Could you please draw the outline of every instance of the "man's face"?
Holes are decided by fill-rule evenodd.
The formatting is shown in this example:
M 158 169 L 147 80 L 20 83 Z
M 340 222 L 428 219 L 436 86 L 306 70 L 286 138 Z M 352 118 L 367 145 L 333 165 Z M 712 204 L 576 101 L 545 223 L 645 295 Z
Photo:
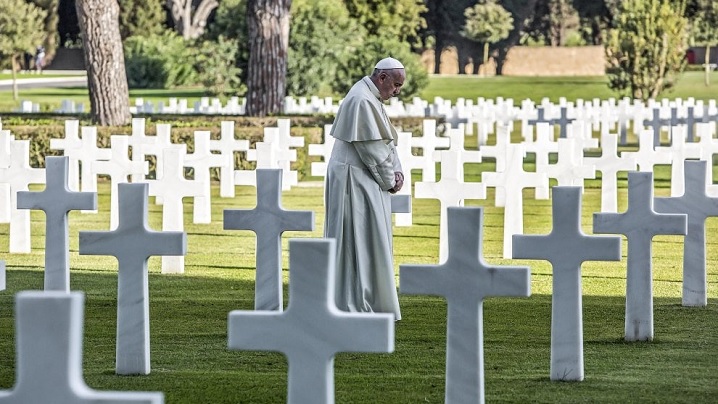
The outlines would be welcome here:
M 385 101 L 393 97 L 398 96 L 406 78 L 406 74 L 404 69 L 393 69 L 380 73 L 378 87 L 382 101 Z

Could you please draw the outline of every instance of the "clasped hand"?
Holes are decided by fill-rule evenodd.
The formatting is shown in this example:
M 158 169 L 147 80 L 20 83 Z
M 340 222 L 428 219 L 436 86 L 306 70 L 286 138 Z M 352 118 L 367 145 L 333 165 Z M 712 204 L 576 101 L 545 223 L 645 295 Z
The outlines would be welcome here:
M 389 190 L 390 194 L 394 194 L 400 191 L 403 186 L 404 180 L 404 176 L 402 172 L 395 172 L 395 186 Z

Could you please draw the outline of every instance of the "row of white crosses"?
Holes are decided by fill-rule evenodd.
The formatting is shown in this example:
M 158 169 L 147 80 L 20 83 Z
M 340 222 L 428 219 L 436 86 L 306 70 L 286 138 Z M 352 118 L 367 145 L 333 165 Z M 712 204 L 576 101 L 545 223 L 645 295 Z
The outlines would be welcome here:
M 130 113 L 135 114 L 199 114 L 222 115 L 244 115 L 246 112 L 246 99 L 235 96 L 233 96 L 224 105 L 219 98 L 200 97 L 200 100 L 194 102 L 191 108 L 187 99 L 179 99 L 175 97 L 169 98 L 167 105 L 163 100 L 156 103 L 139 98 L 135 99 L 134 106 L 130 107 Z
M 692 98 L 671 100 L 667 99 L 642 101 L 625 98 L 618 100 L 613 98 L 586 100 L 580 99 L 570 103 L 563 97 L 555 104 L 545 97 L 538 105 L 530 100 L 523 100 L 517 107 L 512 99 L 498 97 L 494 100 L 479 98 L 475 100 L 460 98 L 452 105 L 451 101 L 438 97 L 431 102 L 415 97 L 409 102 L 392 99 L 386 109 L 388 117 L 432 117 L 444 120 L 453 127 L 463 124 L 467 135 L 473 135 L 476 126 L 479 144 L 485 144 L 489 134 L 494 133 L 494 126 L 503 124 L 511 127 L 515 121 L 521 121 L 521 134 L 527 140 L 531 138 L 535 123 L 546 122 L 560 127 L 560 137 L 565 137 L 569 126 L 573 122 L 579 123 L 587 130 L 612 131 L 619 134 L 619 144 L 626 145 L 629 125 L 635 135 L 647 128 L 653 130 L 655 143 L 660 145 L 662 133 L 670 135 L 673 127 L 686 126 L 688 142 L 694 140 L 694 124 L 700 122 L 716 122 L 718 118 L 718 108 L 714 99 L 706 103 Z M 138 98 L 130 109 L 133 114 L 169 113 L 173 114 L 194 113 L 222 115 L 242 115 L 246 113 L 245 98 L 232 97 L 224 106 L 219 99 L 204 97 L 190 107 L 187 99 L 170 98 L 166 106 L 164 101 L 156 104 Z M 342 101 L 334 103 L 331 97 L 285 97 L 283 113 L 287 115 L 318 114 L 335 114 Z M 56 112 L 75 113 L 84 111 L 84 105 L 76 105 L 70 101 L 63 101 L 61 109 Z M 40 106 L 25 100 L 19 112 L 37 112 Z
M 655 146 L 651 130 L 641 132 L 638 152 L 618 152 L 618 136 L 604 130 L 601 135 L 601 155 L 597 157 L 584 157 L 584 150 L 599 148 L 598 140 L 578 122 L 567 123 L 565 138 L 553 139 L 553 129 L 547 120 L 535 122 L 536 134 L 520 144 L 510 143 L 510 125 L 497 125 L 495 145 L 480 145 L 478 152 L 463 149 L 463 128 L 448 128 L 448 138 L 436 135 L 436 120 L 425 120 L 421 137 L 413 137 L 408 133 L 399 132 L 398 152 L 405 171 L 422 170 L 422 182 L 416 184 L 415 197 L 420 198 L 435 198 L 441 201 L 440 257 L 446 258 L 446 206 L 462 206 L 465 199 L 485 199 L 485 186 L 496 187 L 496 206 L 506 206 L 504 220 L 504 257 L 509 258 L 511 249 L 511 235 L 522 233 L 521 207 L 523 202 L 522 188 L 534 188 L 538 199 L 548 199 L 548 179 L 554 178 L 560 186 L 582 186 L 585 179 L 595 178 L 596 171 L 601 173 L 601 208 L 603 212 L 617 212 L 617 173 L 637 170 L 651 173 L 655 165 L 670 164 L 672 168 L 671 196 L 679 195 L 683 188 L 683 163 L 685 159 L 699 159 L 711 161 L 713 154 L 718 153 L 718 142 L 711 135 L 714 125 L 710 123 L 697 123 L 696 128 L 700 142 L 686 143 L 683 138 L 685 127 L 674 128 L 675 139 L 670 146 Z M 481 161 L 482 157 L 492 157 L 496 164 L 495 173 L 488 172 L 482 173 L 482 183 L 469 183 L 464 181 L 462 164 Z M 322 156 L 326 162 L 331 152 L 331 138 L 325 128 L 326 144 L 309 146 L 309 154 Z M 536 173 L 524 172 L 522 166 L 526 152 L 535 154 Z M 411 213 L 397 216 L 396 225 L 411 225 Z M 314 175 L 324 175 L 326 163 L 314 162 L 312 168 Z M 436 161 L 442 164 L 442 178 L 436 182 L 435 171 Z M 410 150 L 415 147 L 422 148 L 422 156 L 414 156 Z M 558 155 L 557 163 L 549 164 L 549 158 L 552 153 Z M 411 183 L 407 183 L 404 192 L 411 192 Z M 711 185 L 713 179 L 709 176 L 706 184 Z
M 294 242 L 304 248 L 290 248 L 290 266 L 295 274 L 290 285 L 291 310 L 236 312 L 230 315 L 229 330 L 230 348 L 279 350 L 290 359 L 289 393 L 291 402 L 333 402 L 331 361 L 337 352 L 348 351 L 388 352 L 394 349 L 390 315 L 369 315 L 342 313 L 333 308 L 333 246 L 331 241 L 314 241 Z M 481 300 L 488 295 L 528 296 L 528 269 L 489 267 L 481 260 L 481 208 L 451 208 L 448 213 L 458 215 L 450 229 L 452 252 L 438 269 L 446 269 L 427 278 L 429 267 L 402 267 L 401 291 L 443 295 L 450 301 L 447 344 L 447 402 L 465 402 L 467 397 L 479 397 L 483 402 L 483 367 L 481 321 Z M 554 380 L 583 380 L 583 362 L 580 284 L 580 263 L 586 260 L 620 259 L 619 238 L 585 237 L 580 230 L 580 187 L 556 187 L 554 191 L 554 230 L 547 236 L 516 236 L 513 258 L 548 259 L 554 267 L 554 295 L 552 328 L 551 375 Z M 109 254 L 117 256 L 120 266 L 118 297 L 118 373 L 149 373 L 149 337 L 148 324 L 123 329 L 124 318 L 147 318 L 147 281 L 146 260 L 151 255 L 184 253 L 186 242 L 182 233 L 179 241 L 145 240 L 136 233 L 148 234 L 146 223 L 147 187 L 141 184 L 124 184 L 120 194 L 122 211 L 126 212 L 119 229 L 109 232 L 80 232 L 80 254 Z M 683 198 L 658 198 L 656 202 L 666 200 L 664 210 L 686 210 L 703 231 L 706 214 L 718 215 L 716 201 L 709 201 L 695 208 L 702 187 L 705 201 L 705 162 L 689 162 L 686 172 L 689 193 Z M 636 205 L 650 205 L 653 200 L 649 173 L 648 181 L 643 181 L 643 195 L 634 191 L 640 187 L 631 179 L 629 185 L 629 210 L 621 222 L 639 223 L 645 226 L 655 225 L 656 220 L 648 220 Z M 680 214 L 672 224 L 659 224 L 659 228 L 640 232 L 640 247 L 655 234 L 685 234 L 685 214 Z M 56 200 L 69 193 L 55 184 L 61 176 L 55 176 L 47 190 L 37 194 L 37 199 Z M 632 310 L 627 309 L 626 339 L 652 339 L 652 330 L 637 337 L 629 332 L 636 323 L 645 323 L 645 319 L 631 319 Z M 643 281 L 644 288 L 627 289 L 627 296 L 639 295 L 644 298 L 627 297 L 627 304 L 634 299 L 646 306 L 651 286 Z M 67 183 L 67 158 L 51 158 L 48 162 L 53 172 L 63 173 Z M 629 262 L 629 270 L 650 268 L 650 254 L 638 252 L 644 258 Z M 274 182 L 269 177 L 259 183 L 273 184 L 275 195 L 281 187 L 279 171 L 274 171 Z M 163 245 L 176 244 L 175 250 L 145 252 L 147 245 Z M 56 222 L 49 217 L 68 215 L 65 209 L 46 210 L 49 225 Z M 258 206 L 277 198 L 258 191 Z M 269 208 L 265 215 L 272 218 L 285 214 Z M 311 265 L 319 265 L 325 272 L 317 274 L 311 272 Z M 610 228 L 610 221 L 603 232 L 634 232 Z M 136 196 L 123 198 L 123 192 L 131 189 Z M 694 291 L 699 288 L 687 283 L 684 289 Z M 567 256 L 564 252 L 570 243 L 573 254 Z M 652 219 L 655 214 L 649 206 L 647 216 Z M 325 352 L 321 355 L 308 355 L 307 352 Z M 64 163 L 64 168 L 55 167 L 58 161 Z M 694 251 L 687 242 L 686 253 Z M 257 289 L 267 286 L 257 282 Z
M 334 302 L 334 245 L 332 240 L 291 240 L 290 245 L 290 305 L 288 311 L 235 311 L 230 313 L 228 337 L 230 349 L 268 350 L 283 352 L 289 360 L 288 403 L 312 402 L 333 403 L 333 358 L 336 353 L 345 351 L 392 352 L 394 346 L 390 315 L 337 312 Z M 499 267 L 486 264 L 482 256 L 482 208 L 449 207 L 447 213 L 449 226 L 450 250 L 445 262 L 439 265 L 400 265 L 400 293 L 438 295 L 446 298 L 448 306 L 445 403 L 484 402 L 482 300 L 489 296 L 530 296 L 530 273 L 528 267 Z M 584 379 L 582 308 L 580 267 L 584 261 L 617 261 L 621 259 L 620 238 L 615 236 L 586 236 L 581 230 L 581 186 L 559 186 L 553 188 L 553 229 L 546 235 L 516 235 L 512 255 L 518 259 L 544 259 L 551 262 L 554 273 L 551 332 L 551 380 L 579 381 Z M 623 214 L 603 213 L 595 215 L 594 232 L 626 234 L 629 240 L 625 337 L 627 341 L 653 340 L 653 305 L 650 243 L 655 234 L 686 234 L 686 254 L 700 243 L 705 250 L 705 239 L 691 242 L 690 216 L 695 216 L 694 223 L 705 222 L 706 215 L 718 215 L 718 200 L 705 199 L 705 162 L 686 162 L 687 194 L 682 198 L 654 198 L 660 214 L 654 208 L 652 173 L 630 172 L 629 177 L 629 209 Z M 705 254 L 701 273 L 685 267 L 686 278 L 705 279 Z M 687 279 L 684 289 L 697 290 L 699 285 Z M 361 333 L 370 329 L 368 336 Z
M 43 210 L 46 218 L 45 280 L 43 292 L 20 292 L 16 298 L 17 383 L 12 390 L 0 391 L 0 403 L 29 402 L 81 403 L 163 403 L 163 393 L 99 392 L 86 387 L 82 377 L 82 349 L 83 293 L 70 293 L 70 277 L 68 253 L 68 211 L 96 208 L 97 192 L 80 192 L 69 189 L 70 157 L 50 157 L 46 159 L 46 188 L 39 192 L 21 191 L 17 193 L 18 208 Z M 119 262 L 118 280 L 117 343 L 116 373 L 121 374 L 149 374 L 149 309 L 147 261 L 150 255 L 186 254 L 186 235 L 181 232 L 152 232 L 147 227 L 147 184 L 121 184 L 119 188 L 120 208 L 120 221 L 117 229 L 107 232 L 80 232 L 80 254 L 113 254 Z
M 450 102 L 437 97 L 432 105 L 427 108 L 436 116 L 445 118 L 448 123 L 455 127 L 464 123 L 467 135 L 473 134 L 473 126 L 478 127 L 479 145 L 486 141 L 486 135 L 493 132 L 494 125 L 502 124 L 511 124 L 515 121 L 521 121 L 521 134 L 527 141 L 532 137 L 533 127 L 538 123 L 543 122 L 558 126 L 560 130 L 560 137 L 566 137 L 569 125 L 574 122 L 581 123 L 585 130 L 618 131 L 620 144 L 626 144 L 627 138 L 628 126 L 632 126 L 633 133 L 637 134 L 646 129 L 653 130 L 655 143 L 659 145 L 662 132 L 671 135 L 672 128 L 680 126 L 686 127 L 688 141 L 693 141 L 695 124 L 701 122 L 715 122 L 718 118 L 718 110 L 715 100 L 711 100 L 706 104 L 702 101 L 690 98 L 685 100 L 680 99 L 643 102 L 626 98 L 619 100 L 612 99 L 604 100 L 596 99 L 589 101 L 579 99 L 574 102 L 569 102 L 563 97 L 555 104 L 544 98 L 538 106 L 530 100 L 524 100 L 519 107 L 515 107 L 511 99 L 486 100 L 479 98 L 475 104 L 472 100 L 460 99 L 452 106 Z
M 703 183 L 704 185 L 704 182 Z
M 150 195 L 155 196 L 157 203 L 163 204 L 163 229 L 168 230 L 183 230 L 182 197 L 194 197 L 193 223 L 209 223 L 211 219 L 211 208 L 209 175 L 211 167 L 219 167 L 221 175 L 221 197 L 233 197 L 235 185 L 256 185 L 254 173 L 234 170 L 234 156 L 236 152 L 247 152 L 260 168 L 280 168 L 284 170 L 286 189 L 297 183 L 296 172 L 290 170 L 290 162 L 296 160 L 296 151 L 289 148 L 303 145 L 303 138 L 289 136 L 289 120 L 279 120 L 279 128 L 267 128 L 268 134 L 263 142 L 258 143 L 258 150 L 250 150 L 248 141 L 234 139 L 234 122 L 222 122 L 220 140 L 210 140 L 209 132 L 195 131 L 195 151 L 186 155 L 186 145 L 171 143 L 169 124 L 157 124 L 157 136 L 146 136 L 144 119 L 134 119 L 131 136 L 115 135 L 111 136 L 111 149 L 97 148 L 97 135 L 95 127 L 83 127 L 80 139 L 79 121 L 65 120 L 65 139 L 51 139 L 51 149 L 61 150 L 69 159 L 69 189 L 93 192 L 97 189 L 97 175 L 109 175 L 111 180 L 110 229 L 116 228 L 118 221 L 117 184 L 128 182 L 128 176 L 135 182 L 150 182 Z M 11 222 L 10 252 L 30 252 L 30 226 L 27 212 L 15 213 L 14 201 L 17 191 L 26 190 L 31 183 L 42 183 L 42 170 L 31 168 L 28 161 L 29 141 L 15 141 L 9 131 L 1 131 L 0 136 L 0 152 L 4 156 L 0 174 L 0 222 Z M 183 258 L 165 258 L 163 262 L 163 272 L 183 272 Z M 149 154 L 156 157 L 156 180 L 147 180 L 148 165 L 146 158 Z M 187 180 L 184 175 L 185 166 L 194 170 L 194 180 Z M 132 147 L 132 161 L 128 157 L 128 147 Z M 82 212 L 96 212 L 95 207 Z
M 52 146 L 64 149 L 71 159 L 71 179 L 77 178 L 73 173 L 81 162 L 83 170 L 92 172 L 83 176 L 83 190 L 96 190 L 96 172 L 111 175 L 113 191 L 119 182 L 125 182 L 127 177 L 123 170 L 129 170 L 135 181 L 142 181 L 146 171 L 144 157 L 150 153 L 158 157 L 157 171 L 160 181 L 153 182 L 150 192 L 162 204 L 166 192 L 172 199 L 165 209 L 165 230 L 182 230 L 181 197 L 190 196 L 195 198 L 193 217 L 195 223 L 208 223 L 211 219 L 211 205 L 207 180 L 209 168 L 219 166 L 222 174 L 221 194 L 231 196 L 235 184 L 225 185 L 229 182 L 255 185 L 253 171 L 236 171 L 230 176 L 234 152 L 246 148 L 249 160 L 257 160 L 258 168 L 283 167 L 285 176 L 283 183 L 285 190 L 296 183 L 296 173 L 289 171 L 289 162 L 296 157 L 296 151 L 289 148 L 303 146 L 303 137 L 290 137 L 288 120 L 279 120 L 279 128 L 266 128 L 265 142 L 258 142 L 256 150 L 248 150 L 248 142 L 234 139 L 232 123 L 223 123 L 221 140 L 209 140 L 208 132 L 196 132 L 196 152 L 187 156 L 180 166 L 176 160 L 184 160 L 165 148 L 182 148 L 170 141 L 169 125 L 158 125 L 157 136 L 144 136 L 144 120 L 138 119 L 128 142 L 133 148 L 134 167 L 128 167 L 124 142 L 127 137 L 113 136 L 113 150 L 110 160 L 98 161 L 109 150 L 97 148 L 95 128 L 83 128 L 83 140 L 78 139 L 76 121 L 68 121 L 66 139 L 53 139 Z M 584 148 L 597 146 L 592 139 L 577 136 L 552 142 L 548 122 L 536 123 L 536 140 L 524 143 L 526 148 L 536 155 L 537 171 L 557 180 L 559 185 L 581 185 L 584 178 L 593 178 L 596 171 L 602 171 L 602 210 L 610 212 L 616 209 L 615 172 L 633 169 L 633 154 L 640 171 L 652 171 L 653 165 L 670 163 L 670 152 L 674 151 L 672 194 L 677 195 L 682 188 L 680 172 L 683 158 L 699 157 L 709 160 L 718 145 L 709 135 L 700 134 L 700 148 L 695 144 L 686 145 L 678 138 L 670 147 L 654 148 L 648 132 L 643 131 L 639 152 L 616 154 L 615 138 L 607 133 L 602 134 L 604 154 L 599 158 L 588 158 L 584 160 L 596 166 L 582 164 Z M 450 187 L 450 175 L 463 184 L 463 163 L 469 162 L 462 156 L 476 154 L 474 161 L 481 161 L 480 153 L 463 150 L 463 137 L 455 133 L 455 140 L 448 151 L 436 151 L 436 146 L 446 146 L 449 139 L 435 136 L 435 120 L 426 120 L 422 138 L 401 134 L 407 141 L 399 142 L 399 152 L 407 171 L 419 168 L 426 184 L 418 186 L 417 197 L 425 197 L 424 189 L 435 181 L 435 162 L 445 155 L 443 164 L 455 164 L 455 169 L 445 168 L 445 178 L 436 183 L 440 192 L 432 193 L 443 198 L 446 206 L 461 206 L 464 199 L 481 199 L 485 193 L 480 190 L 470 198 L 456 198 L 442 191 L 448 187 L 461 194 L 461 187 Z M 506 206 L 506 193 L 501 184 L 520 184 L 534 174 L 522 172 L 519 159 L 526 153 L 515 153 L 510 145 L 508 127 L 502 126 L 497 133 L 495 146 L 482 145 L 480 152 L 495 159 L 497 177 L 485 172 L 484 177 L 488 185 L 497 187 L 496 202 L 498 206 Z M 508 214 L 519 211 L 523 193 L 515 189 L 508 193 L 510 198 L 505 219 L 504 256 L 508 257 L 511 247 L 510 234 L 521 233 L 521 215 Z M 535 187 L 537 198 L 548 198 L 548 186 L 543 178 L 528 186 Z M 182 272 L 181 258 L 175 265 L 170 263 L 174 259 L 165 259 L 166 272 Z M 111 204 L 111 229 L 117 224 L 116 193 L 114 191 Z M 331 137 L 326 135 L 327 141 L 324 145 L 309 145 L 321 148 L 320 152 L 326 161 L 330 152 Z M 182 170 L 187 165 L 195 168 L 195 181 L 185 181 Z M 443 214 L 441 240 L 441 256 L 445 257 L 446 247 L 445 218 Z M 411 212 L 397 217 L 397 225 L 411 225 Z M 556 164 L 548 164 L 548 155 L 557 150 L 559 158 Z M 423 156 L 412 156 L 410 146 L 423 148 Z M 512 155 L 511 170 L 504 173 L 505 159 Z M 698 130 L 707 133 L 710 129 L 710 124 L 698 124 Z M 213 141 L 223 154 L 217 155 L 211 152 Z M 409 183 L 402 192 L 408 196 L 412 190 Z M 167 153 L 171 161 L 165 162 L 163 156 Z M 186 194 L 178 195 L 178 189 L 186 190 Z M 165 164 L 171 170 L 164 176 Z M 455 175 L 448 172 L 458 170 Z

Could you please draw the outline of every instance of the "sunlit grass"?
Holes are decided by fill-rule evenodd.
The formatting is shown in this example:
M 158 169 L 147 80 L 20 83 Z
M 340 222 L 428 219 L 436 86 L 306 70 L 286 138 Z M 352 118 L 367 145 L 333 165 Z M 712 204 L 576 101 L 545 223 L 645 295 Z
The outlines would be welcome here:
M 429 86 L 421 92 L 420 97 L 431 102 L 438 96 L 455 102 L 457 98 L 466 98 L 475 100 L 479 98 L 492 99 L 502 98 L 514 100 L 514 105 L 519 105 L 522 100 L 529 99 L 537 103 L 546 98 L 557 103 L 562 97 L 568 101 L 616 98 L 621 98 L 608 88 L 606 76 L 515 77 L 509 76 L 484 77 L 472 75 L 456 75 L 452 76 L 430 76 Z M 39 103 L 43 112 L 51 112 L 59 108 L 63 99 L 85 104 L 85 110 L 89 111 L 89 98 L 87 88 L 79 88 L 45 88 L 20 90 L 20 99 Z M 718 86 L 718 71 L 711 72 L 711 86 L 704 86 L 704 73 L 691 71 L 683 74 L 674 89 L 664 92 L 660 98 L 692 98 L 705 101 L 716 98 L 716 86 Z M 181 88 L 179 89 L 130 89 L 130 104 L 133 105 L 138 98 L 156 103 L 163 100 L 166 104 L 171 97 L 187 99 L 190 106 L 206 94 L 202 88 Z M 14 111 L 21 105 L 12 98 L 12 91 L 0 91 L 0 111 Z M 337 102 L 343 95 L 334 95 Z M 38 75 L 26 75 L 32 78 Z
M 547 262 L 502 258 L 503 208 L 494 207 L 492 189 L 487 200 L 468 200 L 466 205 L 484 208 L 483 257 L 490 265 L 530 265 L 532 297 L 526 298 L 488 298 L 484 305 L 486 396 L 488 402 L 710 402 L 718 392 L 712 376 L 718 371 L 718 351 L 716 290 L 716 221 L 708 220 L 708 273 L 710 302 L 707 308 L 681 308 L 682 237 L 657 236 L 654 243 L 655 342 L 627 343 L 622 340 L 625 297 L 625 239 L 622 262 L 589 262 L 583 265 L 585 381 L 580 383 L 558 383 L 548 380 L 552 270 Z M 192 203 L 185 205 L 185 229 L 189 237 L 185 275 L 160 275 L 160 258 L 150 258 L 150 273 L 152 373 L 148 376 L 122 377 L 114 375 L 114 350 L 116 311 L 116 260 L 112 257 L 78 256 L 78 231 L 106 229 L 109 218 L 109 184 L 99 183 L 99 214 L 70 213 L 71 288 L 86 293 L 84 376 L 91 388 L 106 390 L 164 391 L 167 403 L 274 403 L 286 401 L 287 363 L 280 353 L 227 351 L 227 313 L 237 309 L 252 310 L 254 297 L 255 237 L 250 231 L 225 231 L 222 227 L 223 209 L 247 209 L 256 205 L 254 187 L 238 187 L 236 198 L 218 198 L 218 186 L 213 187 L 212 224 L 192 225 Z M 446 302 L 439 297 L 399 295 L 404 320 L 396 324 L 396 348 L 394 354 L 338 354 L 335 363 L 337 403 L 443 403 L 446 331 Z M 0 372 L 0 388 L 10 388 L 15 380 L 12 297 L 16 291 L 42 288 L 44 213 L 32 212 L 33 251 L 29 254 L 8 254 L 8 224 L 0 224 L 0 256 L 8 264 L 8 290 L 0 294 Z M 395 268 L 397 275 L 401 264 L 437 264 L 439 228 L 438 201 L 414 199 L 413 227 L 395 227 Z M 321 237 L 323 229 L 322 187 L 296 187 L 282 195 L 285 209 L 315 211 L 315 231 L 284 233 L 283 258 L 286 304 L 291 304 L 286 293 L 288 278 L 287 239 L 294 237 Z M 533 199 L 533 190 L 524 191 L 525 234 L 546 234 L 552 229 L 551 201 Z M 590 235 L 592 215 L 600 203 L 599 181 L 588 181 L 582 204 L 582 230 Z M 150 202 L 150 225 L 158 231 L 161 221 L 161 207 Z M 666 170 L 658 170 L 656 195 L 667 195 Z M 467 176 L 476 177 L 493 164 L 467 165 Z M 625 175 L 619 194 L 619 212 L 626 209 Z

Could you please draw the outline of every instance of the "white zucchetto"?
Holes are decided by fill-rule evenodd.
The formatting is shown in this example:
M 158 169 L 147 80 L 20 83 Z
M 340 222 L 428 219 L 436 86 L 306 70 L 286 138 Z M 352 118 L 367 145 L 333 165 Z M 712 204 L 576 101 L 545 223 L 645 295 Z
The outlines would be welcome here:
M 398 60 L 391 57 L 388 57 L 381 60 L 376 64 L 375 69 L 385 70 L 394 69 L 404 69 L 404 65 Z

